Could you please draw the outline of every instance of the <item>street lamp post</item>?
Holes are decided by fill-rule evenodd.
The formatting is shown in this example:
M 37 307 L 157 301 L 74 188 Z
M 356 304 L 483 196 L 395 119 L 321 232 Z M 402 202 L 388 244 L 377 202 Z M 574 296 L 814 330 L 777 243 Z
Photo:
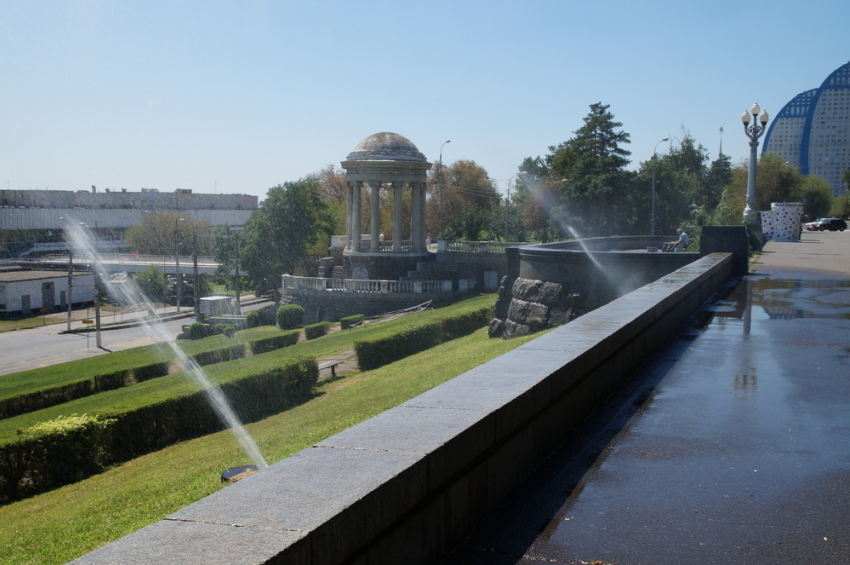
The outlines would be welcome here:
M 182 293 L 179 266 L 179 238 L 178 240 L 179 232 L 179 222 L 185 222 L 185 218 L 180 218 L 175 221 L 174 246 L 175 250 L 175 265 L 176 291 L 176 310 L 179 314 L 181 305 Z
M 651 207 L 651 235 L 655 236 L 655 199 L 656 193 L 655 189 L 656 169 L 656 165 L 657 157 L 656 152 L 658 144 L 665 142 L 670 139 L 666 137 L 656 143 L 653 152 L 652 186 Z
M 235 241 L 235 268 L 236 278 L 235 282 L 236 302 L 236 308 L 237 314 L 241 315 L 240 293 L 241 285 L 239 267 L 239 243 L 238 236 L 243 227 L 231 227 L 229 231 L 233 234 Z
M 192 239 L 193 276 L 194 288 L 194 316 L 196 322 L 202 322 L 201 318 L 199 298 L 199 276 L 198 271 L 197 248 L 197 232 L 193 230 Z
M 440 199 L 440 232 L 438 235 L 438 239 L 444 237 L 442 236 L 443 230 L 443 174 L 442 151 L 444 145 L 451 142 L 451 139 L 447 140 L 441 145 L 439 157 L 439 177 Z
M 767 123 L 769 119 L 767 112 L 761 109 L 756 102 L 752 107 L 749 112 L 745 111 L 741 115 L 745 133 L 750 140 L 750 155 L 747 190 L 747 202 L 743 214 L 744 221 L 748 223 L 755 223 L 757 211 L 756 192 L 757 156 L 758 140 L 765 131 Z M 751 121 L 750 112 L 753 116 Z
M 511 180 L 515 179 L 518 175 L 514 175 L 508 179 L 507 188 L 507 192 L 505 204 L 506 211 L 505 212 L 505 237 L 504 241 L 507 243 L 508 239 L 509 219 L 510 196 L 510 192 Z

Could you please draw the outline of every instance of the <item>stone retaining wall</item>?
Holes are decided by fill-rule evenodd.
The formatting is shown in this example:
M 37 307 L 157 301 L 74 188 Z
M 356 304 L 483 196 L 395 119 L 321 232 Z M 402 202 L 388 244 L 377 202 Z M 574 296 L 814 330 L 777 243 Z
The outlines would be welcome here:
M 435 563 L 459 542 L 492 510 L 655 349 L 664 343 L 699 306 L 731 275 L 731 254 L 715 253 L 685 266 L 622 297 L 388 411 L 336 435 L 126 537 L 74 561 L 77 565 L 198 563 L 391 564 Z

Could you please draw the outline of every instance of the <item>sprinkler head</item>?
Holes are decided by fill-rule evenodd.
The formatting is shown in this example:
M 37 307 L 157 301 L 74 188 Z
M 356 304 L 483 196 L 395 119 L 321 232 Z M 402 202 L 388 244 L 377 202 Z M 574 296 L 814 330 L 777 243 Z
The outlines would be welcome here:
M 245 465 L 243 466 L 239 466 L 227 469 L 221 473 L 221 480 L 231 483 L 234 483 L 260 471 L 257 465 Z

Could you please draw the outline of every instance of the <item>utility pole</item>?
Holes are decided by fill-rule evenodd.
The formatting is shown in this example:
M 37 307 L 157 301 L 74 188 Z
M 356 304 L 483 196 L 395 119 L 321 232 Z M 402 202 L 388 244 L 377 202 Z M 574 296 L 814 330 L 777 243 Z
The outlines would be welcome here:
M 193 260 L 194 288 L 194 310 L 195 320 L 197 323 L 201 321 L 199 298 L 199 283 L 198 272 L 197 249 L 197 233 L 193 231 L 193 250 L 192 254 Z

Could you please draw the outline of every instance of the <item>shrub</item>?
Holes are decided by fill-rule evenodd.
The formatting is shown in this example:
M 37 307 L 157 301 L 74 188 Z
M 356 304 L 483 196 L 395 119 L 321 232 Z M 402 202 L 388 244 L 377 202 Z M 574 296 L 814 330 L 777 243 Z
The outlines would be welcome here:
M 260 311 L 256 310 L 246 313 L 246 328 L 252 328 L 257 327 L 263 325 L 261 316 Z
M 211 335 L 212 333 L 207 325 L 200 322 L 195 322 L 189 325 L 187 334 L 189 339 L 193 340 L 197 340 L 202 339 Z
M 326 335 L 328 331 L 333 325 L 329 322 L 325 321 L 315 324 L 309 325 L 304 328 L 305 332 L 305 336 L 307 340 L 311 340 Z
M 73 414 L 37 424 L 29 428 L 18 431 L 19 441 L 5 449 L 0 456 L 3 466 L 3 476 L 0 480 L 0 497 L 5 501 L 16 499 L 80 480 L 99 471 L 111 461 L 107 447 L 109 430 L 116 423 L 116 419 L 84 414 L 80 416 Z
M 287 304 L 280 307 L 277 312 L 277 324 L 282 330 L 299 328 L 303 325 L 304 309 L 300 306 L 292 304 Z
M 344 330 L 349 329 L 353 327 L 359 326 L 363 321 L 365 317 L 362 313 L 346 317 L 340 319 L 341 329 Z

